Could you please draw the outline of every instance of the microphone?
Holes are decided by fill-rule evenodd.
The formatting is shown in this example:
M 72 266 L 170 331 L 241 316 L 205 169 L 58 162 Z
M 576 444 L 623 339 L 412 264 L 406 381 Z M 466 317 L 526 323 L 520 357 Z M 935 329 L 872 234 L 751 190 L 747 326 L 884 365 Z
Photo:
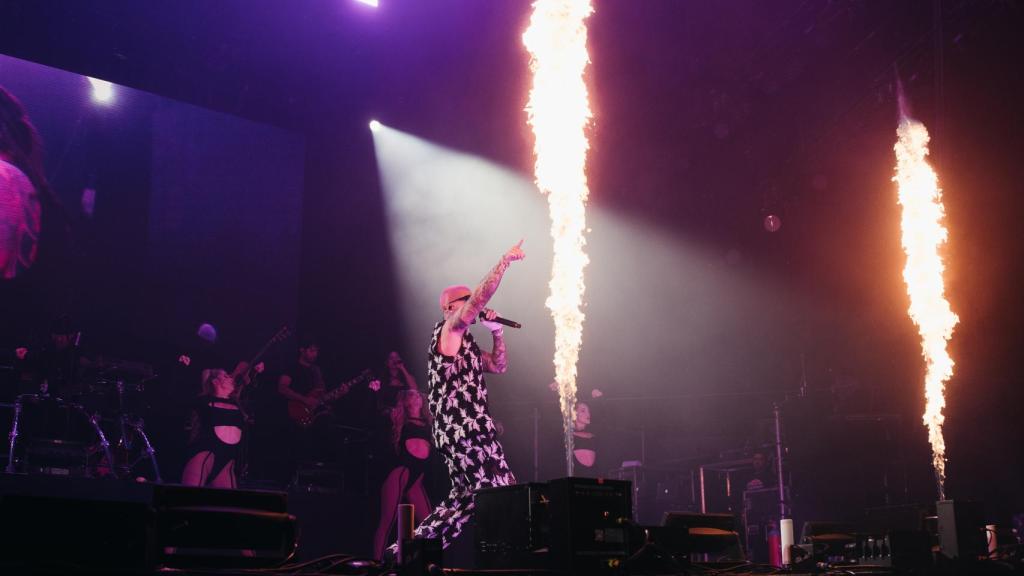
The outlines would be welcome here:
M 497 316 L 489 321 L 498 323 L 509 327 L 518 329 L 522 327 L 520 323 Z M 481 311 L 478 317 L 482 320 L 486 320 L 485 313 L 484 311 Z

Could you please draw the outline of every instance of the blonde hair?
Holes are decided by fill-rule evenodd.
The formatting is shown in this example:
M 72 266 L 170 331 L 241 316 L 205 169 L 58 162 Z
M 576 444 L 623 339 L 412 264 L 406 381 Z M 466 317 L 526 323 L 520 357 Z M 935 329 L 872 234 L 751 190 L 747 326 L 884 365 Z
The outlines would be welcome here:
M 201 391 L 200 396 L 214 396 L 215 394 L 214 383 L 217 378 L 228 374 L 225 369 L 215 368 L 210 369 L 204 369 L 201 374 Z
M 407 410 L 407 400 L 414 395 L 422 398 L 422 394 L 418 390 L 410 389 L 406 389 L 399 392 L 397 396 L 395 405 L 391 410 L 391 419 L 392 423 L 391 438 L 391 442 L 396 451 L 398 451 L 398 444 L 401 437 L 401 433 L 406 420 L 411 417 L 421 419 L 427 422 L 430 422 L 430 413 L 427 407 L 426 399 L 424 399 L 420 407 L 419 414 L 408 415 Z

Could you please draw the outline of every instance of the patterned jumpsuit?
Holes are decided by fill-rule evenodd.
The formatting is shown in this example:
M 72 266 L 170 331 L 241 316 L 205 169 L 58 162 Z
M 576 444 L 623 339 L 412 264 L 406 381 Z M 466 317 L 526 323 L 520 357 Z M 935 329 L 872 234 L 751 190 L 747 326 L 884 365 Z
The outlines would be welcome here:
M 433 417 L 432 433 L 435 446 L 447 465 L 452 487 L 448 495 L 423 521 L 415 531 L 415 537 L 440 538 L 446 548 L 460 533 L 472 514 L 474 503 L 473 491 L 480 488 L 515 484 L 515 478 L 507 465 L 487 403 L 487 391 L 483 375 L 481 351 L 468 330 L 464 335 L 460 349 L 455 356 L 445 356 L 437 350 L 443 322 L 439 322 L 433 329 L 428 362 L 428 405 Z

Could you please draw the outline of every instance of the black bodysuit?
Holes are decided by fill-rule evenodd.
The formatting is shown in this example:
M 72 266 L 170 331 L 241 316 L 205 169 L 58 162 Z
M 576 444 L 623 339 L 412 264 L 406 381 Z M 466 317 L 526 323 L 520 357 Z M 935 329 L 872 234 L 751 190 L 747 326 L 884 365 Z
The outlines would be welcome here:
M 237 406 L 235 402 L 228 399 L 203 396 L 199 398 L 193 410 L 189 459 L 202 452 L 209 452 L 214 461 L 212 470 L 205 480 L 206 484 L 210 483 L 229 463 L 238 457 L 241 441 L 235 444 L 227 444 L 217 437 L 214 427 L 219 426 L 228 426 L 243 429 L 244 423 L 244 415 L 240 409 L 233 409 L 216 406 L 218 404 Z
M 432 444 L 431 432 L 427 424 L 423 422 L 417 423 L 411 420 L 408 420 L 404 423 L 398 447 L 399 455 L 399 465 L 408 468 L 410 481 L 414 482 L 425 473 L 429 457 L 421 459 L 409 453 L 406 447 L 406 440 L 414 438 L 418 438 L 427 442 L 428 446 Z

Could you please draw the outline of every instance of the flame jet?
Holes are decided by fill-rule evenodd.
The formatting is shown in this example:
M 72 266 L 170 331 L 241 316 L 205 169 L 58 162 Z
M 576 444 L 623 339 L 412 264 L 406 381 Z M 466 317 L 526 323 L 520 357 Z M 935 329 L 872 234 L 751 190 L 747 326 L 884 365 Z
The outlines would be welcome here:
M 523 33 L 523 42 L 529 53 L 533 81 L 526 112 L 535 137 L 535 178 L 539 189 L 547 195 L 554 249 L 550 293 L 546 303 L 555 324 L 555 379 L 558 384 L 565 436 L 567 471 L 571 477 L 573 468 L 573 431 L 575 415 L 577 363 L 582 342 L 584 274 L 588 259 L 584 251 L 586 226 L 585 205 L 589 193 L 585 169 L 587 151 L 589 147 L 586 131 L 591 115 L 584 75 L 588 63 L 586 18 L 594 11 L 589 0 L 535 0 L 528 29 Z
M 898 185 L 898 202 L 902 207 L 902 246 L 907 258 L 903 273 L 910 301 L 908 314 L 919 329 L 926 368 L 924 387 L 926 404 L 923 421 L 927 427 L 939 499 L 945 500 L 945 445 L 943 431 L 945 399 L 944 394 L 945 382 L 952 377 L 954 363 L 947 350 L 947 344 L 959 319 L 945 298 L 943 277 L 944 265 L 940 250 L 947 240 L 948 232 L 944 225 L 944 207 L 936 173 L 927 161 L 929 137 L 926 127 L 910 116 L 902 86 L 897 84 L 900 116 L 897 132 L 898 139 L 894 147 L 897 162 L 894 180 Z

